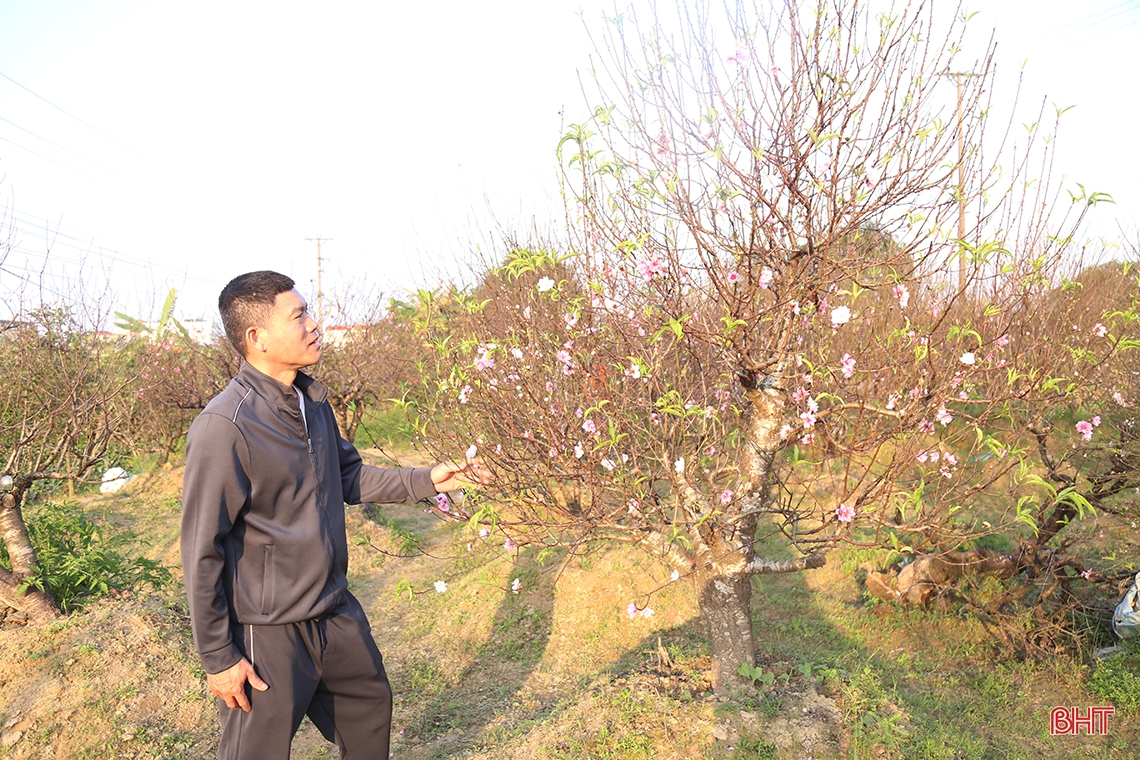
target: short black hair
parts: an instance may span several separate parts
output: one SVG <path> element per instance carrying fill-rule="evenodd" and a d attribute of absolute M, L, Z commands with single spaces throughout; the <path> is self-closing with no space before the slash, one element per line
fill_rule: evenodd
<path fill-rule="evenodd" d="M 295 284 L 291 278 L 273 271 L 263 270 L 243 274 L 230 281 L 221 292 L 218 303 L 223 325 L 228 339 L 242 357 L 246 356 L 245 334 L 249 327 L 262 323 L 273 306 L 278 294 L 292 290 Z"/>

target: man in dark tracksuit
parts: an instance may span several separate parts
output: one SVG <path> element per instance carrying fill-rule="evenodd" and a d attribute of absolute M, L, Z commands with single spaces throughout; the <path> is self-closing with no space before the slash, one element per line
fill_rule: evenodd
<path fill-rule="evenodd" d="M 218 696 L 223 731 L 218 758 L 288 759 L 291 741 L 304 714 L 341 750 L 341 758 L 387 758 L 392 702 L 384 667 L 360 603 L 347 591 L 347 550 L 344 503 L 413 502 L 459 486 L 460 480 L 482 482 L 472 462 L 390 471 L 365 465 L 352 444 L 340 437 L 324 386 L 298 370 L 316 364 L 321 355 L 316 327 L 291 279 L 273 272 L 254 272 L 234 279 L 221 294 L 219 305 L 227 335 L 246 361 L 228 387 L 211 402 L 191 426 L 187 440 L 181 549 L 194 638 L 212 692 Z"/>

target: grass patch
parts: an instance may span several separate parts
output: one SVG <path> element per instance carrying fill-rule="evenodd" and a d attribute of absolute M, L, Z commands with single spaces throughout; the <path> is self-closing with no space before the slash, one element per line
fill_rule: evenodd
<path fill-rule="evenodd" d="M 39 589 L 49 588 L 63 612 L 74 611 L 114 590 L 122 591 L 150 588 L 160 590 L 168 586 L 172 579 L 171 571 L 158 561 L 135 555 L 134 548 L 138 538 L 132 531 L 124 529 L 110 529 L 93 520 L 77 505 L 70 503 L 44 502 L 27 505 L 24 511 L 30 540 L 35 550 L 40 572 L 27 581 L 27 585 Z M 9 557 L 5 546 L 0 542 L 0 561 L 10 568 Z"/>

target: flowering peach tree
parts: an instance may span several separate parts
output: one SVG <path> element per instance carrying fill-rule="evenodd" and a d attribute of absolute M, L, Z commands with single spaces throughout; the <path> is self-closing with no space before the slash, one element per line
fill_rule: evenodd
<path fill-rule="evenodd" d="M 467 316 L 430 341 L 441 361 L 434 403 L 455 425 L 424 429 L 441 451 L 467 448 L 497 473 L 494 497 L 470 516 L 484 540 L 509 552 L 524 544 L 579 550 L 599 538 L 637 545 L 695 584 L 712 646 L 714 686 L 722 692 L 740 683 L 737 669 L 753 663 L 752 576 L 816 568 L 839 545 L 880 548 L 911 560 L 901 573 L 875 576 L 875 590 L 884 597 L 924 604 L 962 575 L 1074 574 L 1088 569 L 1051 561 L 1050 539 L 1091 508 L 1084 484 L 1059 464 L 1056 453 L 1101 435 L 1107 391 L 1083 378 L 1117 364 L 1136 341 L 1133 303 L 1073 320 L 1081 256 L 1073 235 L 1102 194 L 1064 195 L 1047 177 L 1041 125 L 987 157 L 997 135 L 988 115 L 993 69 L 987 59 L 963 87 L 963 123 L 953 124 L 953 88 L 940 73 L 954 68 L 965 24 L 919 2 L 894 15 L 873 16 L 859 3 L 750 5 L 741 1 L 717 18 L 702 3 L 674 17 L 611 18 L 596 46 L 597 108 L 589 120 L 570 126 L 559 146 L 568 211 L 569 251 L 517 248 L 471 292 Z M 958 127 L 969 150 L 961 159 L 971 187 L 961 187 L 953 158 Z M 1011 550 L 998 552 L 976 544 L 991 534 L 1011 535 Z M 629 615 L 652 615 L 651 599 L 633 599 Z M 760 542 L 781 547 L 776 557 L 757 554 Z M 964 205 L 970 211 L 964 233 L 957 225 Z"/>

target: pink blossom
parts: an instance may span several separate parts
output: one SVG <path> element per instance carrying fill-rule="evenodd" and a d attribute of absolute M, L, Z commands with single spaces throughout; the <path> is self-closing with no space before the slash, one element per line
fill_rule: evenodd
<path fill-rule="evenodd" d="M 963 401 L 967 401 L 969 398 L 968 393 L 965 391 L 961 391 L 958 396 L 959 400 Z"/>
<path fill-rule="evenodd" d="M 639 610 L 635 602 L 630 602 L 626 609 L 627 614 L 631 620 L 636 618 L 638 616 Z"/>
<path fill-rule="evenodd" d="M 478 535 L 480 539 L 486 539 L 490 534 L 490 529 L 484 527 L 479 530 Z"/>
<path fill-rule="evenodd" d="M 581 459 L 584 455 L 585 451 L 581 443 L 577 442 L 574 448 L 574 454 L 577 459 Z"/>
<path fill-rule="evenodd" d="M 758 283 L 761 288 L 765 289 L 770 286 L 774 278 L 774 273 L 770 268 L 766 266 L 762 268 Z"/>
<path fill-rule="evenodd" d="M 647 258 L 640 258 L 637 262 L 638 271 L 646 282 L 650 282 L 656 275 L 666 272 L 666 264 L 659 255 L 655 254 Z"/>
<path fill-rule="evenodd" d="M 924 450 L 919 452 L 916 456 L 916 460 L 921 463 L 927 463 L 929 456 L 927 451 Z"/>
<path fill-rule="evenodd" d="M 800 386 L 792 393 L 792 399 L 797 403 L 801 402 L 805 399 L 809 397 L 809 394 L 804 387 Z"/>
<path fill-rule="evenodd" d="M 553 392 L 554 386 L 552 382 L 551 381 L 547 381 L 545 385 L 546 392 L 548 393 Z"/>
<path fill-rule="evenodd" d="M 461 390 L 459 394 L 458 399 L 459 403 L 463 404 L 467 403 L 473 390 L 470 385 L 465 385 Z"/>
<path fill-rule="evenodd" d="M 854 508 L 845 504 L 840 504 L 836 511 L 836 516 L 839 521 L 848 523 L 852 522 L 856 514 Z"/>
<path fill-rule="evenodd" d="M 740 274 L 736 271 L 729 271 L 726 278 L 729 284 L 735 284 L 739 282 L 741 278 Z"/>
<path fill-rule="evenodd" d="M 938 450 L 930 450 L 929 453 L 929 458 L 932 463 L 936 463 L 940 458 L 940 454 Z"/>
<path fill-rule="evenodd" d="M 1102 338 L 1107 335 L 1107 327 L 1101 323 L 1097 323 L 1093 328 L 1093 332 L 1096 337 Z"/>
<path fill-rule="evenodd" d="M 720 500 L 722 504 L 727 504 L 731 502 L 735 493 L 729 489 L 725 489 L 720 495 Z"/>
<path fill-rule="evenodd" d="M 1123 407 L 1127 407 L 1128 405 L 1123 396 L 1119 391 L 1112 393 L 1113 400 L 1119 405 Z"/>
<path fill-rule="evenodd" d="M 640 614 L 643 618 L 647 619 L 652 617 L 655 615 L 655 611 L 650 607 L 647 606 L 646 608 L 642 609 Z"/>
<path fill-rule="evenodd" d="M 479 371 L 485 371 L 495 366 L 495 360 L 486 354 L 482 354 L 475 359 L 474 366 Z"/>
<path fill-rule="evenodd" d="M 908 306 L 910 294 L 908 289 L 905 284 L 900 283 L 894 286 L 893 291 L 894 296 L 898 299 L 900 308 L 905 310 Z"/>
<path fill-rule="evenodd" d="M 450 512 L 450 506 L 449 499 L 446 493 L 439 493 L 434 498 L 438 509 L 443 512 Z"/>
<path fill-rule="evenodd" d="M 1006 346 L 1010 343 L 1010 339 L 1008 335 L 1002 335 L 996 339 L 995 344 L 998 348 L 1002 348 Z"/>
<path fill-rule="evenodd" d="M 1081 577 L 1087 580 L 1091 579 L 1093 572 L 1091 568 L 1085 570 L 1081 572 Z"/>
<path fill-rule="evenodd" d="M 940 470 L 941 475 L 947 478 L 952 478 L 953 474 L 951 470 L 948 466 L 943 466 Z"/>
<path fill-rule="evenodd" d="M 1101 423 L 1101 418 L 1098 416 L 1094 416 L 1091 421 L 1094 427 L 1098 427 Z"/>
<path fill-rule="evenodd" d="M 950 466 L 954 466 L 957 465 L 958 461 L 955 455 L 950 452 L 944 452 L 942 456 L 945 463 Z"/>
<path fill-rule="evenodd" d="M 509 537 L 507 537 L 503 544 L 503 548 L 509 553 L 514 553 L 517 548 L 517 544 Z"/>
<path fill-rule="evenodd" d="M 976 355 L 972 352 L 966 352 L 961 355 L 959 360 L 961 363 L 969 366 L 975 364 L 976 360 Z"/>
<path fill-rule="evenodd" d="M 851 378 L 854 374 L 855 370 L 856 360 L 846 353 L 845 353 L 841 359 L 840 363 L 841 367 L 841 374 L 846 378 Z"/>
<path fill-rule="evenodd" d="M 626 506 L 630 516 L 638 516 L 640 512 L 640 503 L 638 499 L 630 499 Z"/>
<path fill-rule="evenodd" d="M 839 306 L 832 310 L 830 316 L 833 327 L 837 328 L 850 321 L 851 317 L 851 310 L 846 306 Z"/>
<path fill-rule="evenodd" d="M 516 348 L 511 349 L 511 355 L 516 359 L 520 360 L 524 358 L 524 354 L 523 354 L 522 350 L 516 347 Z"/>
<path fill-rule="evenodd" d="M 597 426 L 595 422 L 591 419 L 586 419 L 582 425 L 582 429 L 589 434 L 593 434 L 597 432 Z"/>
<path fill-rule="evenodd" d="M 912 400 L 918 399 L 924 392 L 917 386 L 909 390 L 909 395 Z"/>
<path fill-rule="evenodd" d="M 801 437 L 801 443 L 805 445 L 812 445 L 815 441 L 815 437 L 814 433 L 808 433 Z"/>
<path fill-rule="evenodd" d="M 1092 438 L 1094 427 L 1091 423 L 1085 420 L 1081 420 L 1076 423 L 1076 429 L 1081 436 L 1083 440 L 1089 441 Z"/>
<path fill-rule="evenodd" d="M 781 440 L 786 440 L 790 435 L 793 429 L 791 425 L 785 424 L 780 429 L 779 433 Z"/>
<path fill-rule="evenodd" d="M 936 419 L 941 425 L 946 426 L 953 420 L 953 416 L 947 411 L 944 405 L 939 408 L 939 409 L 936 415 Z"/>
<path fill-rule="evenodd" d="M 815 416 L 809 412 L 804 412 L 800 416 L 804 429 L 809 429 L 813 427 L 817 421 Z"/>
<path fill-rule="evenodd" d="M 560 362 L 564 364 L 570 364 L 572 360 L 570 353 L 566 349 L 560 350 L 556 353 L 556 359 Z"/>
<path fill-rule="evenodd" d="M 819 411 L 819 405 L 817 401 L 812 397 L 808 397 L 807 402 L 807 406 L 809 411 L 813 414 Z"/>
<path fill-rule="evenodd" d="M 608 471 L 612 471 L 616 468 L 616 463 L 611 460 L 607 458 L 603 458 L 599 463 Z"/>
<path fill-rule="evenodd" d="M 476 456 L 477 452 L 477 446 L 473 444 L 469 446 L 465 453 L 467 459 L 472 459 Z"/>
<path fill-rule="evenodd" d="M 935 427 L 933 423 L 929 420 L 924 420 L 920 423 L 919 428 L 920 432 L 927 434 L 933 434 L 935 431 Z"/>

